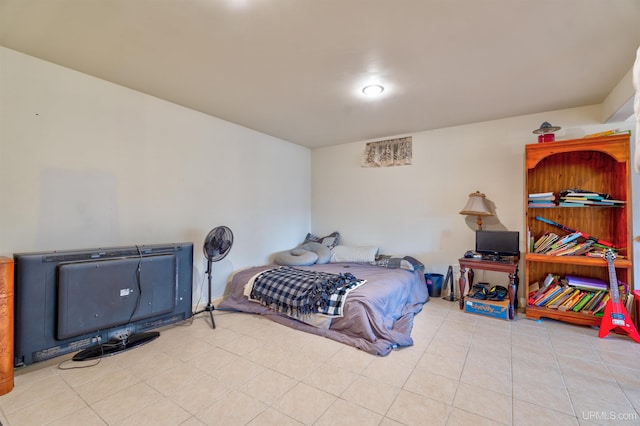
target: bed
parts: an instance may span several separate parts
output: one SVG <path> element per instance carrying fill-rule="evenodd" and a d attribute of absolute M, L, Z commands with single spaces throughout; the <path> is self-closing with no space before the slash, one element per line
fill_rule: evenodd
<path fill-rule="evenodd" d="M 379 266 L 363 263 L 336 262 L 294 267 L 299 270 L 324 272 L 336 275 L 350 273 L 359 280 L 366 282 L 349 291 L 342 309 L 342 316 L 331 317 L 328 324 L 312 325 L 314 321 L 296 319 L 247 297 L 247 285 L 251 286 L 256 275 L 282 267 L 275 265 L 267 265 L 252 267 L 235 273 L 231 280 L 229 292 L 218 308 L 263 315 L 276 322 L 295 329 L 323 336 L 358 348 L 375 355 L 387 356 L 394 348 L 413 345 L 411 334 L 414 316 L 422 310 L 422 306 L 429 299 L 423 269 L 411 270 Z"/>

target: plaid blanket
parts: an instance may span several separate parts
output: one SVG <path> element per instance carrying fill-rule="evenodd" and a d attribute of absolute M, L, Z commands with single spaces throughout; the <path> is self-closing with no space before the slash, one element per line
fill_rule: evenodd
<path fill-rule="evenodd" d="M 334 274 L 324 272 L 303 270 L 286 266 L 266 271 L 258 275 L 255 280 L 251 292 L 251 299 L 255 299 L 261 303 L 288 315 L 317 313 L 332 316 L 341 316 L 344 303 L 348 292 L 365 282 L 348 273 Z"/>

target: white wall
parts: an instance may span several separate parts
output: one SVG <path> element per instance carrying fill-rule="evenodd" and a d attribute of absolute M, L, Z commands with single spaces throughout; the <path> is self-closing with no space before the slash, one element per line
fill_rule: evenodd
<path fill-rule="evenodd" d="M 4 48 L 0 48 L 0 255 L 9 256 L 18 252 L 190 241 L 194 243 L 196 293 L 204 281 L 202 242 L 208 231 L 218 225 L 227 225 L 234 231 L 235 243 L 228 257 L 214 266 L 214 297 L 221 295 L 229 272 L 253 265 L 266 263 L 270 254 L 297 245 L 310 229 L 310 151 L 305 148 Z"/>
<path fill-rule="evenodd" d="M 512 118 L 409 134 L 413 139 L 413 165 L 382 168 L 362 168 L 360 164 L 366 141 L 312 150 L 312 230 L 320 235 L 336 230 L 341 233 L 345 245 L 378 245 L 381 253 L 412 255 L 425 263 L 427 272 L 445 274 L 449 265 L 456 265 L 456 260 L 475 245 L 476 220 L 459 214 L 471 192 L 484 192 L 496 215 L 484 218 L 484 229 L 520 231 L 521 251 L 526 243 L 524 224 L 524 144 L 537 143 L 537 136 L 531 132 L 546 120 L 563 128 L 555 134 L 557 139 L 569 139 L 612 128 L 632 129 L 633 121 L 603 125 L 599 123 L 601 115 L 600 105 Z M 506 282 L 506 275 L 478 271 L 475 281 Z M 634 209 L 638 212 L 639 197 L 634 198 Z M 638 188 L 638 176 L 634 174 L 635 188 Z"/>

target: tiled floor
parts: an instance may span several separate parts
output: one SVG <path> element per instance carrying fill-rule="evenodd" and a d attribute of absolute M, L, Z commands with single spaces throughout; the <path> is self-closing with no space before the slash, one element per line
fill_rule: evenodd
<path fill-rule="evenodd" d="M 416 318 L 413 334 L 415 346 L 392 352 L 388 357 L 377 357 L 324 338 L 292 330 L 263 318 L 216 310 L 216 329 L 212 331 L 205 313 L 198 316 L 192 324 L 164 329 L 160 338 L 140 348 L 104 359 L 95 367 L 69 370 L 57 369 L 61 358 L 43 365 L 33 365 L 16 372 L 14 391 L 0 398 L 0 419 L 5 426 L 72 425 L 309 425 L 549 425 L 640 424 L 640 346 L 626 336 L 612 335 L 599 340 L 596 330 L 546 320 L 535 322 L 520 317 L 513 323 L 460 312 L 456 304 L 435 297 Z"/>

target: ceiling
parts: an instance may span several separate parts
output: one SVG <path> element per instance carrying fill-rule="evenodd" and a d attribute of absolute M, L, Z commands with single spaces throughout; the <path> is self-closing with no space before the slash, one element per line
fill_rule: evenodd
<path fill-rule="evenodd" d="M 304 146 L 313 148 L 516 116 L 601 103 L 633 66 L 640 39 L 640 0 L 623 0 L 211 0 L 0 0 L 0 45 Z M 374 99 L 361 94 L 362 85 L 377 81 L 386 87 L 382 95 Z"/>

